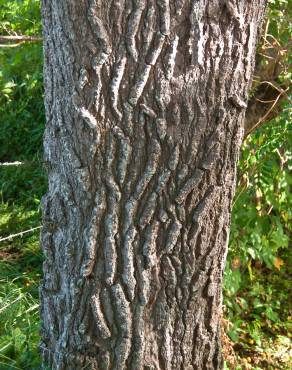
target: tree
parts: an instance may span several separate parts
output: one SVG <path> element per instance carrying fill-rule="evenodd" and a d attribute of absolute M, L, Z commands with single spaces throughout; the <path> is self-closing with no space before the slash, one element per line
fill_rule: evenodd
<path fill-rule="evenodd" d="M 49 190 L 43 201 L 42 247 L 44 255 L 44 280 L 41 288 L 42 348 L 44 363 L 55 369 L 218 369 L 222 367 L 220 346 L 221 292 L 222 277 L 227 249 L 231 205 L 236 177 L 236 163 L 243 134 L 243 123 L 254 64 L 256 42 L 265 8 L 265 0 L 186 1 L 162 0 L 108 1 L 94 0 L 83 2 L 73 0 L 43 1 L 45 107 L 47 124 L 44 138 L 45 160 L 49 175 Z"/>

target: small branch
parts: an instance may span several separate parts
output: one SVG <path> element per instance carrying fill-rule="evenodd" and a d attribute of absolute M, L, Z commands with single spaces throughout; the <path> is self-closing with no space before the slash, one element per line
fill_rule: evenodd
<path fill-rule="evenodd" d="M 280 98 L 283 94 L 286 94 L 289 89 L 289 86 L 286 90 L 282 90 L 275 100 L 274 101 L 271 107 L 264 116 L 259 119 L 257 123 L 253 126 L 245 133 L 245 137 L 247 136 L 256 129 L 260 126 L 260 124 L 264 122 L 273 110 L 276 105 L 278 102 Z M 274 88 L 275 86 L 271 84 Z M 277 91 L 279 91 L 278 88 Z M 266 83 L 268 83 L 267 81 Z"/>
<path fill-rule="evenodd" d="M 12 48 L 17 47 L 26 42 L 24 41 L 20 41 L 22 42 L 19 42 L 15 44 L 0 44 L 0 48 Z"/>
<path fill-rule="evenodd" d="M 268 101 L 259 99 L 255 99 L 256 101 L 264 104 L 271 104 L 275 102 L 275 99 L 271 100 Z"/>
<path fill-rule="evenodd" d="M 26 42 L 37 42 L 42 41 L 42 37 L 35 36 L 15 35 L 0 35 L 0 42 L 4 42 L 4 44 L 0 44 L 0 48 L 13 48 L 18 46 Z M 12 41 L 15 43 L 10 43 Z"/>
<path fill-rule="evenodd" d="M 278 91 L 281 95 L 284 94 L 285 94 L 287 98 L 289 98 L 287 94 L 287 92 L 289 89 L 289 87 L 285 90 L 282 89 L 279 85 L 274 82 L 276 81 L 270 82 L 272 81 L 261 81 L 259 84 L 259 85 L 266 84 L 270 85 L 272 87 Z"/>
<path fill-rule="evenodd" d="M 3 166 L 19 166 L 24 164 L 24 162 L 16 161 L 14 162 L 3 162 L 1 163 L 0 161 L 0 167 Z"/>
<path fill-rule="evenodd" d="M 0 309 L 0 313 L 1 313 L 6 310 L 6 309 L 14 304 L 23 298 L 23 295 L 19 295 L 16 299 L 11 302 L 10 302 Z"/>
<path fill-rule="evenodd" d="M 14 238 L 19 236 L 23 236 L 23 235 L 34 231 L 38 229 L 40 229 L 43 227 L 41 226 L 37 226 L 39 227 L 32 228 L 28 230 L 26 230 L 16 234 L 12 234 L 7 237 L 1 238 L 0 241 L 1 242 L 8 240 L 10 240 Z"/>
<path fill-rule="evenodd" d="M 17 35 L 12 35 L 14 36 L 8 35 L 0 35 L 0 42 L 5 42 L 9 41 L 20 42 L 30 41 L 31 42 L 38 41 L 42 41 L 42 37 L 35 36 Z"/>

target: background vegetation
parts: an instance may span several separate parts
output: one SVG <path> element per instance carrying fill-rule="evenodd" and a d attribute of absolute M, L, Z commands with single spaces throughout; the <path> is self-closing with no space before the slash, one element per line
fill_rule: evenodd
<path fill-rule="evenodd" d="M 289 65 L 289 41 L 291 37 L 291 0 L 275 0 L 270 2 L 265 37 L 259 50 L 258 66 L 259 76 L 255 76 L 253 96 L 254 98 L 265 80 L 274 85 L 281 91 L 285 88 L 281 105 L 268 123 L 264 118 L 258 127 L 244 142 L 239 166 L 238 187 L 234 201 L 229 253 L 225 275 L 225 309 L 223 321 L 224 332 L 223 337 L 226 369 L 291 369 L 291 320 L 292 316 L 291 297 L 292 266 L 289 239 L 291 232 L 291 152 L 291 126 L 292 116 L 287 87 L 291 79 L 291 70 L 287 69 Z M 39 369 L 40 361 L 38 349 L 39 335 L 38 289 L 41 277 L 42 257 L 39 248 L 39 230 L 1 241 L 10 235 L 39 226 L 41 222 L 39 208 L 41 197 L 46 192 L 46 176 L 42 166 L 42 135 L 44 127 L 43 89 L 42 80 L 42 51 L 40 42 L 11 42 L 0 42 L 0 244 L 0 370 L 19 369 Z M 41 35 L 39 0 L 0 0 L 0 35 Z M 278 68 L 272 79 L 268 79 L 271 65 Z M 15 161 L 21 161 L 19 165 L 3 165 Z"/>

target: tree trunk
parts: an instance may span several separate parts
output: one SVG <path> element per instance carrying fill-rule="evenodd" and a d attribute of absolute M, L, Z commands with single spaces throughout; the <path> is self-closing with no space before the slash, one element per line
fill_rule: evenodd
<path fill-rule="evenodd" d="M 256 42 L 266 0 L 87 0 L 43 0 L 45 106 L 47 123 L 44 140 L 45 160 L 49 174 L 49 190 L 43 201 L 42 249 L 45 257 L 43 284 L 41 288 L 42 348 L 44 364 L 53 369 L 134 369 L 220 369 L 222 365 L 220 346 L 221 291 L 223 270 L 226 257 L 231 206 L 235 183 L 236 165 L 243 133 L 243 122 L 254 62 Z"/>

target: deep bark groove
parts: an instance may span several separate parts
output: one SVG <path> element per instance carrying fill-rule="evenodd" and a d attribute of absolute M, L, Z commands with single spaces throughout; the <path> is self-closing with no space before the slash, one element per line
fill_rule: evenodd
<path fill-rule="evenodd" d="M 254 62 L 255 47 L 266 0 L 87 0 L 43 0 L 43 10 L 46 104 L 47 123 L 44 140 L 45 158 L 49 173 L 49 190 L 43 201 L 42 247 L 44 255 L 44 280 L 41 290 L 42 340 L 41 347 L 45 364 L 54 369 L 166 369 L 220 369 L 222 365 L 220 346 L 221 284 L 227 248 L 231 203 L 234 190 L 237 160 L 243 133 L 243 121 Z"/>

